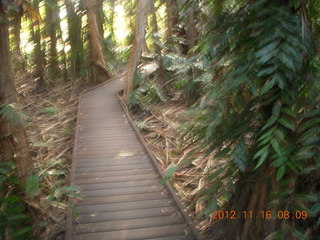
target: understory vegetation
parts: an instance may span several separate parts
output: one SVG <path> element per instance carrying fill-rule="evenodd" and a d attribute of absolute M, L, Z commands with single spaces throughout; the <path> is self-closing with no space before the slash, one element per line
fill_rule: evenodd
<path fill-rule="evenodd" d="M 193 47 L 185 57 L 175 53 L 164 55 L 164 65 L 170 79 L 165 87 L 149 84 L 151 80 L 137 81 L 140 87 L 132 94 L 142 110 L 150 112 L 151 116 L 144 120 L 137 120 L 139 127 L 145 131 L 150 145 L 157 152 L 159 160 L 188 206 L 194 211 L 200 221 L 198 226 L 206 231 L 214 239 L 318 239 L 319 235 L 319 166 L 319 82 L 317 24 L 313 15 L 317 10 L 317 3 L 297 1 L 255 1 L 251 3 L 242 3 L 223 1 L 203 1 L 198 10 L 201 17 L 207 20 L 196 25 L 201 33 L 198 38 L 198 44 Z M 224 216 L 217 220 L 210 219 L 214 212 L 219 210 L 240 214 L 252 212 L 255 216 L 231 220 Z M 304 220 L 289 216 L 281 219 L 281 211 L 287 211 L 291 214 L 304 210 L 308 212 L 308 218 Z M 271 211 L 272 217 L 267 221 L 260 213 Z M 179 112 L 183 108 L 183 117 L 174 115 L 174 122 L 171 118 L 172 113 Z M 184 5 L 185 11 L 191 11 L 193 2 L 189 1 L 191 5 Z M 154 102 L 154 107 L 150 106 L 150 102 Z M 168 108 L 168 103 L 175 105 Z"/>
<path fill-rule="evenodd" d="M 156 158 L 166 174 L 163 181 L 170 181 L 188 209 L 197 227 L 206 239 L 221 239 L 261 240 L 281 239 L 320 240 L 320 101 L 319 20 L 320 0 L 140 0 L 111 1 L 95 0 L 19 0 L 0 1 L 0 239 L 64 239 L 66 210 L 70 207 L 76 212 L 72 202 L 81 199 L 81 193 L 77 187 L 69 184 L 78 98 L 81 91 L 123 73 L 125 77 L 123 97 Z"/>

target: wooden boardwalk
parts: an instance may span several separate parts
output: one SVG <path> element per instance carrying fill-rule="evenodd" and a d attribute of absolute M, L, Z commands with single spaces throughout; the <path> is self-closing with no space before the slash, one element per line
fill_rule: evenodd
<path fill-rule="evenodd" d="M 155 240 L 192 239 L 197 239 L 191 229 L 167 187 L 160 184 L 161 178 L 154 164 L 136 135 L 118 101 L 116 94 L 122 87 L 124 80 L 120 77 L 83 94 L 80 101 L 71 176 L 71 183 L 80 186 L 84 200 L 77 202 L 77 219 L 72 219 L 70 209 L 67 218 L 66 240 L 78 240 L 151 239 Z"/>

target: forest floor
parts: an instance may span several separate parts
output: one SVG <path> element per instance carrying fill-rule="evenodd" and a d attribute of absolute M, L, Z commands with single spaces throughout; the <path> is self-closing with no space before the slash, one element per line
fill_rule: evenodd
<path fill-rule="evenodd" d="M 34 234 L 43 240 L 57 240 L 64 239 L 65 223 L 67 204 L 67 196 L 76 193 L 77 189 L 69 186 L 69 177 L 72 158 L 72 150 L 74 138 L 74 133 L 78 102 L 80 90 L 77 82 L 55 85 L 49 85 L 47 90 L 40 93 L 35 93 L 35 83 L 30 75 L 24 74 L 17 83 L 17 89 L 23 113 L 27 116 L 27 134 L 32 157 L 34 164 L 35 172 L 39 177 L 39 190 L 37 194 L 34 198 L 24 198 L 26 202 L 34 220 Z"/>
<path fill-rule="evenodd" d="M 47 91 L 35 93 L 35 83 L 30 75 L 24 74 L 17 83 L 17 89 L 22 109 L 28 120 L 27 129 L 27 134 L 36 173 L 40 176 L 40 185 L 38 193 L 35 198 L 25 198 L 34 220 L 34 234 L 44 240 L 64 240 L 65 220 L 68 206 L 67 199 L 68 195 L 77 193 L 77 189 L 68 186 L 72 159 L 72 151 L 79 96 L 80 92 L 90 86 L 86 85 L 80 87 L 79 82 L 72 82 L 64 84 L 50 85 Z M 189 210 L 192 218 L 196 221 L 198 229 L 202 231 L 208 229 L 210 222 L 210 218 L 196 218 L 204 207 L 201 192 L 205 186 L 203 184 L 208 176 L 208 171 L 214 162 L 210 156 L 204 158 L 204 152 L 197 150 L 199 146 L 185 144 L 180 129 L 182 123 L 188 121 L 187 108 L 175 99 L 161 104 L 154 105 L 148 114 L 134 114 L 134 120 L 144 136 L 149 147 L 164 170 L 173 165 L 183 161 L 190 152 L 196 150 L 198 156 L 188 165 L 178 169 L 171 178 L 171 182 L 181 198 L 182 202 Z"/>
<path fill-rule="evenodd" d="M 211 218 L 207 217 L 198 218 L 197 216 L 204 208 L 204 200 L 200 192 L 205 188 L 204 184 L 207 180 L 209 171 L 213 164 L 212 156 L 205 156 L 205 149 L 199 150 L 199 146 L 192 144 L 188 144 L 183 137 L 181 127 L 186 122 L 190 121 L 190 117 L 187 113 L 187 107 L 180 103 L 184 101 L 169 100 L 165 103 L 154 105 L 148 115 L 137 113 L 133 114 L 134 120 L 144 137 L 148 145 L 164 171 L 170 167 L 178 164 L 186 159 L 191 152 L 195 152 L 192 162 L 189 164 L 178 168 L 172 176 L 170 180 L 185 207 L 189 210 L 197 228 L 201 231 L 207 230 L 211 222 Z"/>

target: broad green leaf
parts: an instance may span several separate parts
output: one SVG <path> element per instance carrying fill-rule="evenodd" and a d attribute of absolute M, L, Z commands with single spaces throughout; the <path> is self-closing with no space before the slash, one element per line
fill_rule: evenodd
<path fill-rule="evenodd" d="M 241 138 L 241 139 L 237 145 L 234 152 L 232 154 L 233 159 L 235 163 L 240 170 L 241 172 L 245 172 L 246 168 L 247 156 L 246 152 L 247 146 L 244 138 Z"/>
<path fill-rule="evenodd" d="M 277 118 L 278 118 L 281 108 L 281 103 L 280 101 L 276 101 L 274 105 L 273 104 L 272 112 L 272 116 L 276 117 Z"/>
<path fill-rule="evenodd" d="M 295 228 L 296 229 L 292 229 L 292 235 L 296 238 L 294 239 L 301 240 L 309 240 L 309 238 L 307 237 L 301 232 L 297 229 Z"/>
<path fill-rule="evenodd" d="M 278 54 L 278 50 L 274 49 L 276 50 L 274 50 L 270 52 L 268 53 L 270 54 L 263 55 L 263 56 L 259 58 L 258 63 L 260 64 L 264 64 L 268 63 L 269 60 L 274 57 Z"/>
<path fill-rule="evenodd" d="M 278 118 L 274 116 L 271 116 L 261 130 L 263 131 L 264 130 L 272 125 L 276 122 Z"/>
<path fill-rule="evenodd" d="M 299 132 L 302 132 L 314 126 L 314 125 L 318 126 L 320 122 L 320 118 L 313 118 L 309 120 L 302 124 L 302 126 L 299 130 Z"/>
<path fill-rule="evenodd" d="M 276 178 L 278 182 L 284 175 L 286 170 L 286 166 L 284 165 L 282 165 L 282 166 L 278 168 L 276 175 Z"/>
<path fill-rule="evenodd" d="M 39 189 L 40 177 L 38 175 L 34 175 L 33 174 L 29 175 L 26 181 L 26 192 L 29 197 L 34 197 L 38 195 L 39 193 Z"/>
<path fill-rule="evenodd" d="M 210 175 L 208 178 L 209 182 L 210 181 L 214 179 L 219 176 L 219 175 L 225 171 L 225 169 L 223 168 L 219 168 L 219 169 L 215 171 L 211 174 Z"/>
<path fill-rule="evenodd" d="M 270 136 L 275 133 L 275 132 L 277 129 L 277 127 L 275 126 L 270 129 L 265 133 L 258 139 L 259 142 Z"/>
<path fill-rule="evenodd" d="M 266 82 L 261 90 L 261 93 L 260 94 L 262 95 L 268 92 L 275 84 L 276 83 L 274 79 L 272 79 Z"/>
<path fill-rule="evenodd" d="M 174 165 L 170 167 L 166 170 L 164 178 L 161 180 L 161 184 L 165 184 L 170 178 L 178 168 L 179 167 L 178 163 L 177 165 Z"/>
<path fill-rule="evenodd" d="M 32 227 L 30 226 L 26 226 L 28 227 L 24 227 L 20 229 L 15 229 L 14 233 L 13 231 L 13 236 L 17 237 L 23 235 L 32 230 Z"/>
<path fill-rule="evenodd" d="M 267 45 L 261 49 L 256 53 L 256 57 L 259 58 L 263 57 L 263 56 L 267 55 L 279 45 L 280 41 L 275 41 Z"/>
<path fill-rule="evenodd" d="M 303 175 L 308 174 L 312 173 L 311 172 L 316 170 L 316 169 L 313 165 L 312 167 L 308 167 L 303 169 L 299 174 Z"/>
<path fill-rule="evenodd" d="M 253 159 L 255 159 L 263 155 L 264 152 L 268 152 L 269 145 L 265 146 L 261 149 L 254 155 Z"/>
<path fill-rule="evenodd" d="M 281 152 L 279 143 L 275 138 L 271 140 L 271 144 L 276 153 L 280 156 L 281 156 Z"/>
<path fill-rule="evenodd" d="M 262 69 L 262 70 L 258 72 L 257 76 L 259 77 L 263 77 L 271 74 L 274 73 L 277 68 L 277 66 L 275 65 L 273 66 L 267 67 Z"/>
<path fill-rule="evenodd" d="M 275 132 L 275 134 L 278 138 L 284 142 L 286 141 L 285 138 L 285 134 L 283 130 L 284 129 L 278 128 Z"/>
<path fill-rule="evenodd" d="M 295 128 L 294 124 L 291 122 L 289 122 L 289 120 L 284 118 L 280 118 L 278 121 L 280 124 L 289 129 L 293 131 Z"/>
<path fill-rule="evenodd" d="M 283 90 L 285 86 L 285 83 L 283 79 L 279 74 L 275 74 L 273 77 L 273 79 L 277 84 L 280 89 Z"/>
<path fill-rule="evenodd" d="M 268 147 L 262 154 L 257 164 L 254 169 L 255 170 L 257 169 L 263 164 L 267 157 L 269 153 Z"/>
<path fill-rule="evenodd" d="M 289 56 L 285 53 L 284 52 L 280 52 L 278 55 L 278 59 L 289 69 L 295 72 L 296 72 L 296 68 L 295 65 L 290 56 Z"/>
<path fill-rule="evenodd" d="M 288 107 L 284 107 L 283 109 L 282 107 L 282 112 L 285 113 L 294 118 L 296 117 L 296 114 Z"/>

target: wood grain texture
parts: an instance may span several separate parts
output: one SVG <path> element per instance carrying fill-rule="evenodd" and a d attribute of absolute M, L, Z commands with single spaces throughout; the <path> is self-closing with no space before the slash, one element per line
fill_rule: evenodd
<path fill-rule="evenodd" d="M 115 239 L 195 239 L 189 228 L 187 223 L 176 203 L 166 186 L 160 184 L 161 179 L 160 174 L 139 140 L 128 121 L 115 95 L 121 88 L 123 81 L 121 78 L 82 94 L 80 101 L 73 158 L 71 177 L 71 183 L 79 186 L 84 199 L 76 202 L 77 218 L 72 219 L 70 210 L 68 215 L 66 236 L 66 240 Z"/>

